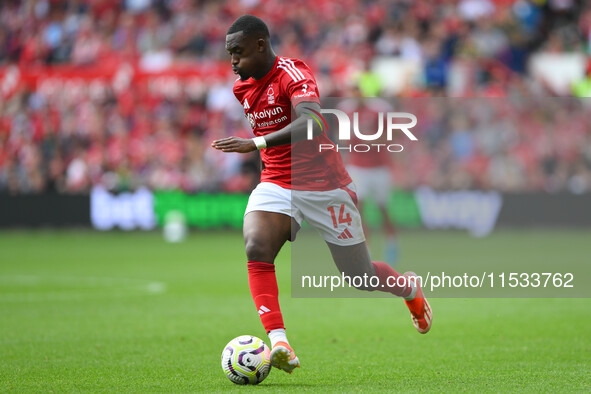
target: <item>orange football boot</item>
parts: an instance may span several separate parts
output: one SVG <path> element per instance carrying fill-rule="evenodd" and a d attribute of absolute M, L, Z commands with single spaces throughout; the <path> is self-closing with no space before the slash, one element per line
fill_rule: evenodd
<path fill-rule="evenodd" d="M 272 350 L 270 355 L 271 365 L 288 373 L 292 373 L 294 369 L 300 367 L 300 362 L 292 348 L 285 342 L 281 341 L 276 343 Z"/>
<path fill-rule="evenodd" d="M 405 302 L 410 311 L 413 324 L 419 333 L 424 334 L 430 330 L 432 323 L 433 314 L 429 304 L 425 297 L 421 287 L 421 285 L 417 279 L 417 275 L 413 272 L 406 272 L 404 275 L 408 280 L 415 284 L 416 288 L 416 292 L 414 298 L 411 300 L 405 300 Z"/>

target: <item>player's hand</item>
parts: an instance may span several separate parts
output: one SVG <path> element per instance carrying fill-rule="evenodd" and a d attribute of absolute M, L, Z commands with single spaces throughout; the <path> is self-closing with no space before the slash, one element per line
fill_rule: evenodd
<path fill-rule="evenodd" d="M 220 150 L 224 152 L 231 152 L 246 153 L 251 152 L 258 149 L 252 139 L 246 139 L 238 137 L 233 136 L 214 141 L 211 146 L 216 149 Z"/>

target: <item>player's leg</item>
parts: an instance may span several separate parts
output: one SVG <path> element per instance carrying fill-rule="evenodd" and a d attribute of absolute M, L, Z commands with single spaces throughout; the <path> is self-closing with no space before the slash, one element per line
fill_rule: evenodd
<path fill-rule="evenodd" d="M 386 263 L 377 261 L 371 261 L 361 223 L 361 218 L 356 206 L 356 196 L 353 184 L 348 187 L 322 192 L 293 191 L 294 201 L 308 223 L 319 231 L 329 247 L 334 261 L 340 271 L 348 276 L 374 276 L 378 278 L 379 284 L 377 288 L 359 288 L 363 290 L 374 290 L 388 292 L 409 301 L 415 298 L 422 300 L 408 304 L 413 319 L 420 322 L 419 332 L 427 332 L 430 326 L 431 317 L 430 308 L 428 312 L 423 306 L 429 307 L 420 290 L 420 284 L 409 280 L 406 276 L 402 276 Z M 335 217 L 344 219 L 335 221 Z"/>
<path fill-rule="evenodd" d="M 290 191 L 269 183 L 260 183 L 250 195 L 243 223 L 243 232 L 248 265 L 249 284 L 252 296 L 263 325 L 268 332 L 278 329 L 284 329 L 282 317 L 278 301 L 278 292 L 275 271 L 274 261 L 285 242 L 291 238 L 291 212 Z"/>
<path fill-rule="evenodd" d="M 409 272 L 401 275 L 388 264 L 377 261 L 371 261 L 367 247 L 365 242 L 353 245 L 338 245 L 326 241 L 335 263 L 340 272 L 350 277 L 356 276 L 363 277 L 364 275 L 378 277 L 378 287 L 357 287 L 361 290 L 388 292 L 404 299 L 406 304 L 410 311 L 413 324 L 419 333 L 427 333 L 430 329 L 432 321 L 432 312 L 430 306 L 423 293 L 420 284 L 416 279 L 416 274 Z"/>
<path fill-rule="evenodd" d="M 244 220 L 243 231 L 246 253 L 249 261 L 256 261 L 273 264 L 275 259 L 285 242 L 291 238 L 292 220 L 290 216 L 281 213 L 261 211 L 251 211 L 245 215 Z"/>
<path fill-rule="evenodd" d="M 246 253 L 248 262 L 249 285 L 254 302 L 262 322 L 271 342 L 271 365 L 290 373 L 295 367 L 299 367 L 299 360 L 290 346 L 287 338 L 278 299 L 278 289 L 274 261 L 277 255 L 286 241 L 291 239 L 298 226 L 294 219 L 283 213 L 251 210 L 245 215 L 243 229 Z M 261 200 L 260 196 L 267 193 L 267 201 L 272 201 L 268 197 L 269 190 L 263 192 L 259 189 L 256 194 L 251 195 L 250 209 L 257 204 L 257 200 Z M 274 200 L 275 205 L 278 200 Z"/>
<path fill-rule="evenodd" d="M 386 263 L 378 261 L 371 261 L 368 249 L 365 242 L 352 245 L 339 245 L 326 241 L 331 253 L 334 261 L 340 272 L 352 277 L 374 276 L 379 278 L 379 284 L 377 288 L 365 287 L 358 287 L 362 290 L 388 292 L 397 296 L 406 298 L 414 296 L 415 287 L 404 278 L 400 279 L 401 275 Z"/>
<path fill-rule="evenodd" d="M 351 184 L 347 187 L 328 191 L 317 192 L 303 191 L 292 191 L 294 203 L 303 214 L 306 221 L 319 232 L 329 246 L 333 259 L 339 270 L 349 276 L 377 276 L 385 282 L 390 275 L 396 279 L 400 276 L 396 271 L 383 262 L 372 262 L 365 240 L 361 217 L 356 205 L 357 197 L 355 190 L 355 186 Z M 411 296 L 412 285 L 408 285 L 405 280 L 398 280 L 388 286 L 384 286 L 377 289 L 365 289 L 386 291 L 401 297 Z"/>

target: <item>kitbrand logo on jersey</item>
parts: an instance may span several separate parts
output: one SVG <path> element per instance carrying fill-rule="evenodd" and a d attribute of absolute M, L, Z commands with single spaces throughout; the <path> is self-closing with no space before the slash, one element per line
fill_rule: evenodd
<path fill-rule="evenodd" d="M 360 131 L 359 122 L 359 112 L 353 112 L 353 123 L 351 128 L 351 121 L 349 117 L 345 112 L 335 109 L 321 109 L 320 112 L 310 108 L 306 108 L 309 112 L 304 112 L 305 115 L 309 115 L 312 119 L 308 119 L 307 124 L 307 136 L 308 140 L 314 139 L 313 130 L 314 122 L 317 123 L 322 131 L 328 130 L 328 126 L 323 114 L 330 114 L 335 115 L 338 126 L 338 142 L 346 142 L 352 140 L 352 133 L 358 139 L 364 141 L 368 141 L 368 143 L 351 144 L 319 144 L 319 151 L 328 150 L 355 152 L 363 153 L 364 152 L 386 150 L 393 153 L 402 152 L 405 146 L 398 144 L 374 143 L 379 140 L 383 140 L 384 129 L 385 127 L 386 139 L 389 143 L 393 140 L 394 132 L 403 132 L 406 137 L 412 141 L 418 141 L 417 137 L 409 130 L 417 125 L 417 119 L 414 114 L 403 112 L 389 112 L 385 113 L 381 112 L 377 113 L 378 121 L 378 130 L 370 133 L 365 133 Z M 403 118 L 407 122 L 400 122 Z"/>
<path fill-rule="evenodd" d="M 313 97 L 311 96 L 317 97 L 317 95 L 315 91 L 313 90 L 308 91 L 308 85 L 304 83 L 302 86 L 300 94 L 296 94 L 292 97 L 294 98 Z"/>

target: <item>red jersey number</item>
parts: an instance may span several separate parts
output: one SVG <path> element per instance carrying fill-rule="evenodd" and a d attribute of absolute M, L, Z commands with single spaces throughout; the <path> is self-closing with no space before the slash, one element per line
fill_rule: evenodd
<path fill-rule="evenodd" d="M 349 212 L 345 214 L 345 209 L 344 204 L 341 204 L 339 209 L 338 222 L 335 211 L 335 207 L 333 206 L 328 207 L 327 209 L 331 214 L 334 229 L 338 228 L 338 225 L 341 224 L 346 223 L 348 227 L 352 224 L 352 219 Z"/>

